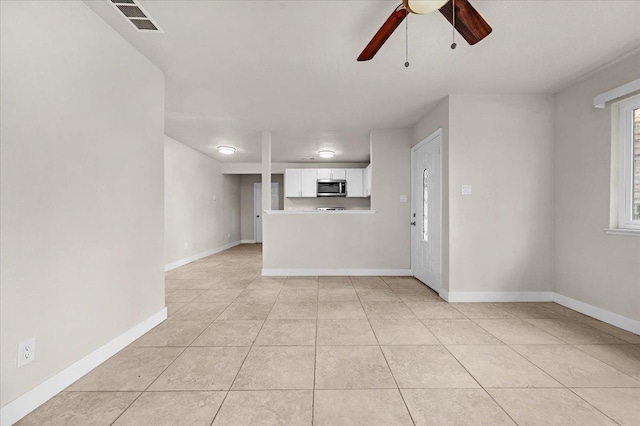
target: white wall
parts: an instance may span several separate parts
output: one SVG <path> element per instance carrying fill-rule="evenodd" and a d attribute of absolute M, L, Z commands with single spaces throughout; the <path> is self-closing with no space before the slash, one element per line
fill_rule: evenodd
<path fill-rule="evenodd" d="M 221 164 L 215 160 L 165 135 L 164 147 L 165 173 L 165 259 L 167 265 L 240 241 L 240 177 L 236 175 L 222 175 Z"/>
<path fill-rule="evenodd" d="M 240 175 L 241 209 L 241 241 L 255 241 L 254 230 L 254 183 L 261 183 L 262 177 L 260 174 Z M 279 209 L 282 210 L 284 203 L 284 175 L 280 174 L 271 174 L 271 183 L 279 183 Z"/>
<path fill-rule="evenodd" d="M 550 291 L 552 287 L 553 173 L 553 132 L 554 126 L 553 99 L 552 95 L 452 95 L 450 99 L 449 172 L 450 214 L 450 291 Z M 461 196 L 462 184 L 473 184 L 473 196 Z"/>
<path fill-rule="evenodd" d="M 555 229 L 555 256 L 554 278 L 556 292 L 589 304 L 640 321 L 640 237 L 607 235 L 603 231 L 609 224 L 611 157 L 611 105 L 604 110 L 592 108 L 593 97 L 640 77 L 640 54 L 636 54 L 576 83 L 558 93 L 555 100 L 556 118 L 555 147 L 555 207 L 554 211 Z"/>
<path fill-rule="evenodd" d="M 82 2 L 1 2 L 1 188 L 1 259 L 1 405 L 5 405 L 164 308 L 163 241 L 163 184 L 164 75 Z M 36 361 L 17 369 L 17 344 L 29 338 L 36 338 Z"/>
<path fill-rule="evenodd" d="M 400 195 L 410 195 L 409 149 L 411 142 L 411 132 L 407 129 L 395 130 L 373 131 L 371 135 L 372 187 L 371 207 L 379 211 L 375 214 L 341 215 L 265 215 L 263 253 L 264 269 L 369 269 L 406 270 L 410 268 L 409 203 L 399 203 Z"/>
<path fill-rule="evenodd" d="M 551 95 L 452 95 L 440 103 L 413 128 L 413 144 L 417 143 L 439 128 L 443 130 L 443 288 L 451 292 L 485 292 L 548 291 L 552 290 L 553 159 L 553 99 Z M 461 184 L 473 184 L 473 196 L 461 196 Z"/>

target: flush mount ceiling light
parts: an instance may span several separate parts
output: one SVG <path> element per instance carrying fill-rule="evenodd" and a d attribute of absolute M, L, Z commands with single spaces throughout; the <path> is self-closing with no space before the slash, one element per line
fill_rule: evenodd
<path fill-rule="evenodd" d="M 235 154 L 236 150 L 236 148 L 227 146 L 219 146 L 221 147 L 217 147 L 218 152 L 225 155 L 230 155 Z"/>
<path fill-rule="evenodd" d="M 455 35 L 456 30 L 471 46 L 482 40 L 492 32 L 492 28 L 469 2 L 469 0 L 403 0 L 402 4 L 397 7 L 370 41 L 358 57 L 356 61 L 368 61 L 372 59 L 391 35 L 396 30 L 409 14 L 415 14 L 420 15 L 432 13 L 438 10 L 449 22 L 453 26 L 451 50 L 456 48 Z M 408 46 L 408 22 L 405 37 Z M 407 59 L 405 66 L 409 66 Z"/>
<path fill-rule="evenodd" d="M 448 0 L 404 0 L 405 7 L 412 13 L 417 14 L 426 14 L 434 12 L 438 10 L 447 3 Z"/>
<path fill-rule="evenodd" d="M 335 154 L 335 152 L 330 150 L 321 150 L 323 151 L 319 151 L 318 154 L 321 158 L 333 158 Z"/>

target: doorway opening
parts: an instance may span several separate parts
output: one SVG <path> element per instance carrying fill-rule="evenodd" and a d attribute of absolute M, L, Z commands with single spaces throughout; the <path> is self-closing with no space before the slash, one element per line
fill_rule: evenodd
<path fill-rule="evenodd" d="M 262 183 L 254 183 L 254 234 L 256 243 L 262 243 L 263 240 L 262 235 L 262 218 L 263 214 L 262 209 Z M 279 182 L 271 182 L 271 210 L 279 210 Z"/>

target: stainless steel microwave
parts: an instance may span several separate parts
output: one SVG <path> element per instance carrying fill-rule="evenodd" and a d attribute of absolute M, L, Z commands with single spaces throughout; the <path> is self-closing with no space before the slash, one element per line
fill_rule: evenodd
<path fill-rule="evenodd" d="M 317 180 L 317 197 L 346 197 L 347 193 L 346 180 Z"/>

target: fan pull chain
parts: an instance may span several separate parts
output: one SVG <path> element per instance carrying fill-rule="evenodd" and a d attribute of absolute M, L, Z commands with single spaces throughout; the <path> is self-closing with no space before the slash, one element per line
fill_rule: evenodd
<path fill-rule="evenodd" d="M 453 20 L 452 37 L 452 41 L 451 48 L 452 50 L 456 49 L 457 45 L 455 41 L 455 33 L 456 17 L 456 13 L 455 0 L 452 0 L 453 14 Z"/>
<path fill-rule="evenodd" d="M 407 69 L 410 65 L 408 58 L 408 48 L 409 50 L 408 43 L 408 33 L 409 29 L 408 28 L 409 18 L 409 14 L 407 14 L 405 22 L 405 26 L 406 32 L 405 30 L 406 36 L 406 41 L 405 39 L 406 44 L 405 57 L 405 63 L 404 65 Z"/>

